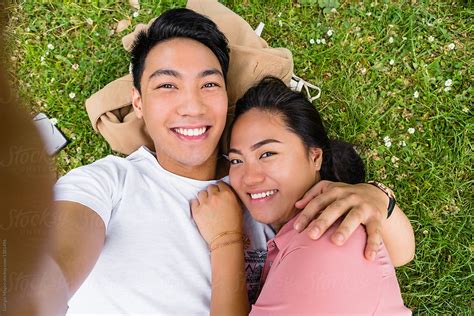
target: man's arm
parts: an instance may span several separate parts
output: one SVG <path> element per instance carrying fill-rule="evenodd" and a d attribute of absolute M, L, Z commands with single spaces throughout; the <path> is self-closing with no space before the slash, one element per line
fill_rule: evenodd
<path fill-rule="evenodd" d="M 387 219 L 388 196 L 375 186 L 363 183 L 354 185 L 325 181 L 321 181 L 307 192 L 301 200 L 296 203 L 296 207 L 303 209 L 295 223 L 295 228 L 300 231 L 306 228 L 309 235 L 312 239 L 317 239 L 341 216 L 346 215 L 343 221 L 331 238 L 335 244 L 342 245 L 360 224 L 365 224 L 368 236 L 365 252 L 365 257 L 370 260 L 374 258 L 383 239 L 394 266 L 401 266 L 413 260 L 415 249 L 415 241 L 412 227 L 408 219 L 397 205 L 391 216 Z"/>
<path fill-rule="evenodd" d="M 56 201 L 54 204 L 54 212 L 55 217 L 51 228 L 52 232 L 52 241 L 49 249 L 51 257 L 59 266 L 67 283 L 68 293 L 68 299 L 75 293 L 93 268 L 101 252 L 105 239 L 105 225 L 99 215 L 89 208 L 79 203 L 67 201 Z"/>

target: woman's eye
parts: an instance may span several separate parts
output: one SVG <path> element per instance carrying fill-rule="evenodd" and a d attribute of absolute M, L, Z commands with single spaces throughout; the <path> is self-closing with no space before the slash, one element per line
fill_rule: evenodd
<path fill-rule="evenodd" d="M 265 158 L 275 155 L 275 153 L 271 152 L 267 152 L 263 153 L 260 157 L 261 158 Z"/>
<path fill-rule="evenodd" d="M 235 165 L 241 163 L 242 161 L 238 159 L 230 159 L 229 161 L 231 165 Z"/>
<path fill-rule="evenodd" d="M 218 87 L 219 85 L 216 83 L 212 82 L 208 83 L 207 83 L 202 86 L 206 88 Z"/>

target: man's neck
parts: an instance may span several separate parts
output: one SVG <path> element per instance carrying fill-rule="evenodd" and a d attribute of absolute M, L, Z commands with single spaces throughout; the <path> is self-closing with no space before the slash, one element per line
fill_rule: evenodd
<path fill-rule="evenodd" d="M 166 159 L 160 159 L 159 155 L 156 157 L 160 165 L 166 170 L 174 174 L 184 177 L 196 180 L 204 181 L 215 180 L 216 178 L 217 154 L 213 154 L 206 162 L 201 165 L 193 166 L 186 165 L 178 163 L 175 161 L 169 161 Z"/>

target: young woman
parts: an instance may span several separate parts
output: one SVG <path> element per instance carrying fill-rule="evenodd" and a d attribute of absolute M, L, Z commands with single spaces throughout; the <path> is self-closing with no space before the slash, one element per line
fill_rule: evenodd
<path fill-rule="evenodd" d="M 349 143 L 329 141 L 318 112 L 302 94 L 293 92 L 279 79 L 267 77 L 248 91 L 237 103 L 235 117 L 232 128 L 228 158 L 231 164 L 229 176 L 231 185 L 252 216 L 258 221 L 270 225 L 276 232 L 276 237 L 268 242 L 268 252 L 261 280 L 261 291 L 250 315 L 336 315 L 353 314 L 408 315 L 412 313 L 403 304 L 393 265 L 383 244 L 374 261 L 365 260 L 363 251 L 367 236 L 362 225 L 342 247 L 335 246 L 329 239 L 335 227 L 330 228 L 319 240 L 315 241 L 293 229 L 293 223 L 299 211 L 294 205 L 310 187 L 322 180 L 328 180 L 352 183 L 364 182 L 364 167 L 360 158 Z M 232 199 L 232 191 L 224 184 L 220 184 L 199 195 L 192 205 L 193 216 L 212 253 L 221 253 L 210 257 L 214 268 L 218 268 L 221 273 L 213 274 L 213 291 L 219 291 L 219 302 L 212 303 L 222 312 L 229 303 L 238 300 L 245 304 L 245 293 L 239 281 L 243 282 L 243 267 L 238 255 L 244 250 L 240 209 Z M 226 209 L 218 209 L 221 205 L 227 205 Z"/>

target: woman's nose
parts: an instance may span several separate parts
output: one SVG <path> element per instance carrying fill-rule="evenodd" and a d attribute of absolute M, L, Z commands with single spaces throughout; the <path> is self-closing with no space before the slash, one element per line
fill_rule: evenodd
<path fill-rule="evenodd" d="M 245 185 L 249 186 L 253 186 L 259 184 L 264 180 L 265 176 L 262 169 L 257 165 L 259 164 L 247 164 L 247 165 L 244 170 L 244 173 L 242 178 Z"/>

